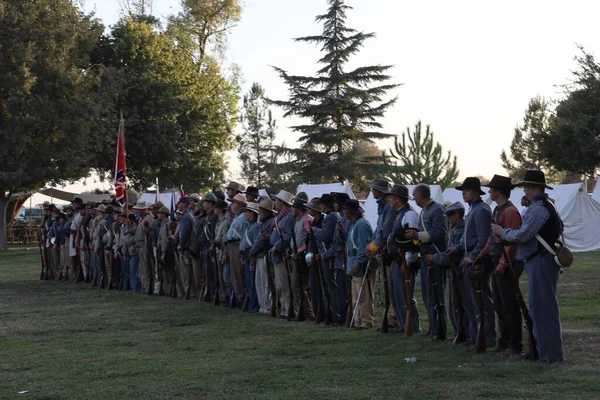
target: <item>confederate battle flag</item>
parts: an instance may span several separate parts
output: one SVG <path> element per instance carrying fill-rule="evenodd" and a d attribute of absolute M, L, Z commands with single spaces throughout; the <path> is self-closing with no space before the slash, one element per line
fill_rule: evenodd
<path fill-rule="evenodd" d="M 114 182 L 116 194 L 116 201 L 123 206 L 125 206 L 126 200 L 126 166 L 125 155 L 126 157 L 125 148 L 124 125 L 124 119 L 122 117 L 119 124 L 117 147 L 115 175 L 115 180 Z"/>

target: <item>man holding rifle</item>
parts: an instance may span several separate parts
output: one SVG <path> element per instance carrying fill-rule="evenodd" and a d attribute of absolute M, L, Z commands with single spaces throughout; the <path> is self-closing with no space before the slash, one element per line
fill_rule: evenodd
<path fill-rule="evenodd" d="M 250 256 L 256 259 L 256 278 L 255 283 L 260 315 L 271 315 L 273 310 L 272 306 L 276 304 L 276 295 L 275 286 L 272 274 L 272 269 L 268 260 L 267 254 L 269 247 L 269 240 L 272 232 L 271 228 L 274 221 L 274 216 L 273 203 L 269 198 L 265 198 L 260 201 L 259 208 L 260 234 L 250 250 Z M 270 300 L 269 293 L 272 297 Z"/>
<path fill-rule="evenodd" d="M 528 276 L 529 294 L 529 302 L 539 353 L 539 360 L 546 362 L 555 362 L 564 360 L 560 316 L 557 298 L 557 286 L 560 268 L 555 262 L 553 254 L 547 250 L 542 241 L 553 248 L 563 230 L 563 224 L 554 206 L 549 200 L 545 190 L 552 188 L 546 184 L 545 176 L 542 171 L 527 171 L 523 180 L 516 186 L 523 186 L 527 197 L 531 201 L 531 205 L 524 216 L 522 226 L 518 229 L 506 229 L 494 224 L 492 228 L 494 235 L 509 243 L 519 243 L 517 259 L 524 260 Z M 527 359 L 531 354 L 523 354 Z"/>

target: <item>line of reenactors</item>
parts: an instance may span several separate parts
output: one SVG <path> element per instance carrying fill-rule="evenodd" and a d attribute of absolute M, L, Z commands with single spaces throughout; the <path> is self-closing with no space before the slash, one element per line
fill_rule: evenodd
<path fill-rule="evenodd" d="M 380 331 L 412 336 L 413 332 L 458 344 L 474 345 L 477 351 L 495 345 L 495 354 L 522 354 L 522 300 L 518 286 L 519 275 L 526 269 L 529 276 L 530 336 L 530 350 L 521 356 L 550 362 L 564 359 L 556 291 L 559 269 L 535 236 L 539 234 L 549 243 L 555 243 L 562 232 L 562 223 L 555 209 L 549 207 L 545 179 L 541 171 L 529 171 L 521 184 L 532 204 L 523 217 L 509 199 L 514 186 L 509 178 L 496 175 L 489 184 L 491 199 L 498 204 L 493 212 L 483 200 L 480 179 L 468 177 L 458 189 L 470 207 L 466 220 L 463 203 L 444 205 L 432 200 L 429 185 L 417 184 L 411 196 L 407 187 L 379 177 L 370 186 L 378 205 L 378 222 L 373 231 L 360 203 L 344 193 L 329 193 L 309 200 L 305 193 L 294 195 L 282 190 L 275 197 L 260 196 L 258 189 L 230 182 L 225 193 L 217 191 L 202 197 L 196 194 L 179 199 L 175 216 L 160 200 L 152 205 L 138 201 L 129 215 L 114 203 L 96 205 L 76 199 L 64 210 L 45 204 L 46 216 L 42 226 L 43 278 L 89 282 L 92 287 L 125 290 L 188 300 L 196 299 L 258 315 L 366 330 L 374 329 L 377 282 L 384 288 L 384 311 Z M 416 289 L 418 278 L 429 329 L 422 333 Z M 422 210 L 418 214 L 408 203 L 413 199 Z M 450 336 L 447 325 L 448 316 L 455 335 Z M 447 313 L 446 286 L 449 290 Z"/>

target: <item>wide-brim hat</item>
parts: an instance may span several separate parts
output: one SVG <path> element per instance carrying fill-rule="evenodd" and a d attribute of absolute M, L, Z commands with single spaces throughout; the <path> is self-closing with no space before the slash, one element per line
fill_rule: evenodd
<path fill-rule="evenodd" d="M 303 192 L 298 192 L 295 197 L 295 200 L 300 200 L 306 203 L 309 201 L 308 195 L 307 193 L 302 191 Z"/>
<path fill-rule="evenodd" d="M 100 204 L 99 206 L 94 209 L 101 212 L 104 212 L 106 210 L 106 206 L 104 204 Z"/>
<path fill-rule="evenodd" d="M 119 214 L 123 212 L 123 209 L 120 207 L 113 207 L 113 214 L 115 213 L 119 213 Z"/>
<path fill-rule="evenodd" d="M 522 181 L 518 182 L 515 186 L 526 186 L 528 185 L 541 186 L 547 189 L 553 190 L 552 186 L 547 185 L 544 172 L 539 170 L 527 170 Z"/>
<path fill-rule="evenodd" d="M 249 195 L 258 196 L 256 197 L 260 196 L 260 194 L 258 188 L 253 186 L 248 186 L 246 189 L 244 194 Z"/>
<path fill-rule="evenodd" d="M 335 201 L 334 196 L 330 194 L 324 194 L 319 198 L 320 203 L 328 206 L 331 208 L 333 208 Z"/>
<path fill-rule="evenodd" d="M 274 197 L 277 199 L 290 206 L 294 203 L 293 202 L 294 196 L 290 193 L 284 190 L 282 190 Z"/>
<path fill-rule="evenodd" d="M 487 184 L 482 185 L 483 187 L 487 187 L 495 189 L 507 189 L 511 190 L 515 188 L 515 184 L 512 184 L 512 179 L 509 177 L 507 177 L 499 175 L 494 175 L 491 181 Z"/>
<path fill-rule="evenodd" d="M 219 199 L 224 201 L 226 197 L 223 191 L 219 190 L 215 191 L 212 193 Z"/>
<path fill-rule="evenodd" d="M 42 203 L 42 207 L 44 210 L 48 210 L 49 209 L 51 205 L 49 201 L 44 201 L 43 205 Z"/>
<path fill-rule="evenodd" d="M 220 200 L 220 199 L 215 202 L 215 208 L 220 209 L 226 209 L 228 207 L 228 203 L 223 200 Z"/>
<path fill-rule="evenodd" d="M 364 213 L 364 209 L 361 206 L 358 200 L 352 199 L 347 199 L 342 208 L 345 209 L 350 212 L 357 213 Z"/>
<path fill-rule="evenodd" d="M 157 213 L 160 213 L 165 215 L 169 215 L 171 214 L 170 209 L 165 206 L 163 206 L 159 209 L 158 209 Z"/>
<path fill-rule="evenodd" d="M 73 206 L 69 204 L 70 205 L 66 205 L 63 207 L 63 211 L 65 212 L 69 210 L 73 210 L 74 208 Z"/>
<path fill-rule="evenodd" d="M 194 193 L 190 195 L 189 194 L 188 198 L 196 203 L 200 201 L 201 201 L 201 197 L 198 193 Z"/>
<path fill-rule="evenodd" d="M 253 202 L 248 202 L 244 208 L 243 210 L 246 211 L 250 211 L 256 213 L 254 214 L 259 214 L 259 206 L 257 203 Z"/>
<path fill-rule="evenodd" d="M 60 213 L 58 217 L 59 219 L 63 219 L 67 220 L 68 218 L 68 216 L 64 213 Z"/>
<path fill-rule="evenodd" d="M 83 203 L 83 199 L 80 197 L 76 197 L 78 196 L 74 197 L 71 201 L 71 203 Z"/>
<path fill-rule="evenodd" d="M 186 197 L 183 197 L 178 200 L 177 205 L 179 204 L 183 204 L 190 205 L 190 199 Z"/>
<path fill-rule="evenodd" d="M 263 209 L 270 212 L 275 212 L 274 207 L 274 203 L 271 199 L 267 198 L 263 198 L 259 203 L 259 208 Z"/>
<path fill-rule="evenodd" d="M 139 202 L 132 207 L 132 209 L 137 210 L 142 210 L 147 209 L 149 208 L 149 204 L 147 202 L 143 201 L 142 201 L 140 202 Z"/>
<path fill-rule="evenodd" d="M 320 208 L 321 201 L 319 197 L 314 197 L 316 198 L 312 198 L 306 205 L 307 208 L 316 212 L 320 212 L 321 211 Z M 332 203 L 330 204 L 333 204 L 333 200 L 332 198 Z"/>
<path fill-rule="evenodd" d="M 104 211 L 104 214 L 113 214 L 114 212 L 114 208 L 111 206 L 107 206 Z"/>
<path fill-rule="evenodd" d="M 208 194 L 202 198 L 202 201 L 205 201 L 215 203 L 217 202 L 217 197 L 212 193 L 210 193 Z"/>
<path fill-rule="evenodd" d="M 465 212 L 465 208 L 464 205 L 460 202 L 456 202 L 449 205 L 445 208 L 445 214 L 448 215 L 458 212 L 463 214 L 464 216 Z"/>
<path fill-rule="evenodd" d="M 293 208 L 297 208 L 302 210 L 306 210 L 307 208 L 307 202 L 306 202 L 302 199 L 300 199 L 296 198 L 293 203 L 292 206 Z"/>
<path fill-rule="evenodd" d="M 350 197 L 347 193 L 341 192 L 332 192 L 330 193 L 333 197 L 335 202 L 339 203 L 343 205 L 344 205 L 346 201 L 350 199 Z"/>
<path fill-rule="evenodd" d="M 396 196 L 407 200 L 411 200 L 408 187 L 404 186 L 406 185 L 397 184 L 392 187 L 390 191 L 390 195 Z"/>
<path fill-rule="evenodd" d="M 242 185 L 234 181 L 230 181 L 226 187 L 226 189 L 231 189 L 237 191 L 241 193 L 244 191 L 245 187 Z"/>
<path fill-rule="evenodd" d="M 479 178 L 475 177 L 468 177 L 464 180 L 463 184 L 455 188 L 455 189 L 460 191 L 465 190 L 469 190 L 471 189 L 478 190 L 480 195 L 485 195 L 486 193 L 481 190 L 481 182 Z"/>
<path fill-rule="evenodd" d="M 390 193 L 391 187 L 391 185 L 389 181 L 385 178 L 376 178 L 368 187 L 372 189 L 377 190 L 385 194 L 386 194 Z"/>
<path fill-rule="evenodd" d="M 163 202 L 159 200 L 159 201 L 156 202 L 150 207 L 154 210 L 158 210 L 162 207 L 165 206 Z"/>
<path fill-rule="evenodd" d="M 245 207 L 247 204 L 246 200 L 244 195 L 238 193 L 233 198 L 227 199 L 231 202 L 235 202 L 240 204 Z"/>

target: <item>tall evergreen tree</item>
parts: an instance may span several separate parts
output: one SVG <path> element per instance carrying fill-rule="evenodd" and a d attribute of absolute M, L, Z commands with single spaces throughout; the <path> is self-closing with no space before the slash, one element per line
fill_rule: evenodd
<path fill-rule="evenodd" d="M 273 118 L 266 99 L 264 90 L 260 84 L 254 83 L 249 91 L 244 97 L 243 102 L 243 106 L 240 117 L 240 122 L 242 127 L 243 133 L 237 136 L 239 158 L 242 164 L 242 176 L 249 182 L 257 184 L 260 188 L 266 182 L 266 175 L 269 171 L 269 158 L 271 152 L 273 152 L 273 142 L 275 138 L 276 122 Z"/>
<path fill-rule="evenodd" d="M 388 167 L 388 174 L 394 182 L 405 184 L 416 184 L 423 183 L 440 185 L 445 188 L 451 186 L 458 177 L 457 157 L 452 155 L 450 151 L 444 153 L 441 145 L 434 140 L 434 133 L 427 124 L 424 134 L 422 130 L 422 122 L 418 121 L 413 131 L 409 128 L 400 136 L 395 137 L 393 149 L 389 149 L 389 157 L 383 157 Z"/>
<path fill-rule="evenodd" d="M 360 67 L 352 70 L 348 69 L 348 63 L 352 56 L 358 53 L 367 39 L 374 38 L 376 34 L 360 32 L 346 26 L 346 13 L 351 7 L 344 4 L 344 0 L 328 0 L 328 12 L 315 18 L 317 22 L 324 25 L 321 35 L 302 37 L 293 40 L 317 44 L 324 56 L 317 62 L 323 67 L 317 71 L 316 76 L 297 76 L 288 74 L 284 69 L 274 67 L 289 88 L 289 100 L 273 102 L 286 110 L 285 116 L 297 116 L 307 120 L 306 124 L 292 126 L 292 130 L 300 134 L 298 140 L 301 146 L 297 149 L 288 149 L 290 153 L 296 155 L 295 165 L 304 182 L 344 182 L 360 175 L 362 170 L 370 167 L 363 159 L 355 157 L 355 149 L 357 144 L 384 138 L 390 135 L 381 132 L 382 124 L 378 121 L 395 102 L 395 98 L 388 100 L 384 99 L 389 91 L 399 87 L 395 84 L 387 83 L 391 78 L 387 73 L 393 67 L 380 65 Z"/>
<path fill-rule="evenodd" d="M 544 171 L 549 182 L 558 183 L 562 181 L 564 174 L 551 166 L 543 157 L 541 146 L 541 141 L 552 130 L 552 115 L 550 109 L 550 104 L 542 96 L 536 96 L 530 100 L 523 120 L 523 124 L 515 128 L 513 138 L 510 147 L 510 155 L 503 149 L 501 155 L 502 166 L 513 179 L 521 179 L 524 175 L 525 171 L 535 169 Z"/>

